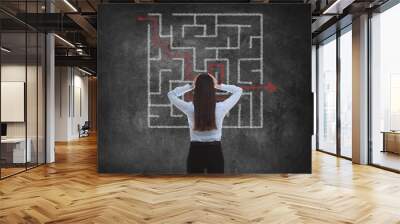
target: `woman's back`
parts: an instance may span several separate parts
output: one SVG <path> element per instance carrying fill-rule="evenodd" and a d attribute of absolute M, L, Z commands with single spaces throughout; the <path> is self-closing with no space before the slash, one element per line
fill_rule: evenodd
<path fill-rule="evenodd" d="M 185 93 L 192 90 L 194 88 L 188 84 L 182 87 L 178 87 L 168 93 L 168 96 L 171 102 L 187 116 L 190 131 L 190 135 L 191 141 L 209 142 L 221 140 L 223 119 L 233 106 L 237 103 L 241 96 L 242 92 L 242 88 L 232 85 L 227 85 L 223 84 L 219 85 L 218 89 L 232 93 L 232 95 L 227 99 L 221 102 L 216 103 L 215 110 L 215 119 L 216 129 L 204 131 L 200 131 L 194 130 L 195 113 L 194 106 L 192 102 L 186 102 L 178 98 Z"/>

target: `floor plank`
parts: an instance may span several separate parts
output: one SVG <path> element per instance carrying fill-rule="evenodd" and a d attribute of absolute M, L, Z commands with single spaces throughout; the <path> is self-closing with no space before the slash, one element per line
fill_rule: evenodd
<path fill-rule="evenodd" d="M 96 140 L 94 136 L 65 144 L 56 144 L 56 163 L 37 168 L 0 181 L 0 223 L 375 223 L 400 223 L 400 175 L 369 166 L 353 165 L 350 161 L 313 151 L 313 175 L 246 175 L 219 177 L 145 176 L 118 174 L 98 174 L 96 170 Z"/>

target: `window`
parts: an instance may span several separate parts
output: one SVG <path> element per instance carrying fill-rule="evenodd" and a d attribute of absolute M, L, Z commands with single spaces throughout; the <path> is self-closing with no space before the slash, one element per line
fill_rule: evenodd
<path fill-rule="evenodd" d="M 345 157 L 352 158 L 352 37 L 351 26 L 350 26 L 343 31 L 340 37 L 340 145 L 340 154 Z"/>
<path fill-rule="evenodd" d="M 338 35 L 334 35 L 329 38 L 318 45 L 317 56 L 318 73 L 317 76 L 318 89 L 317 87 L 318 103 L 317 108 L 318 120 L 317 124 L 318 130 L 317 146 L 319 150 L 330 153 L 350 159 L 352 156 L 352 28 L 351 24 L 339 31 Z"/>
<path fill-rule="evenodd" d="M 399 61 L 400 43 L 400 31 L 397 24 L 400 20 L 400 5 L 397 5 L 381 13 L 373 15 L 371 19 L 371 70 L 371 105 L 370 118 L 371 122 L 370 129 L 372 143 L 371 156 L 373 164 L 393 169 L 400 170 L 400 75 L 400 65 Z"/>
<path fill-rule="evenodd" d="M 336 79 L 337 75 L 336 68 L 336 36 L 333 36 L 323 43 L 319 45 L 318 52 L 318 149 L 332 153 L 336 153 L 336 125 L 337 127 L 336 118 Z"/>
<path fill-rule="evenodd" d="M 317 149 L 316 142 L 316 136 L 317 128 L 316 130 L 317 122 L 316 116 L 317 110 L 316 106 L 317 104 L 317 99 L 316 95 L 317 91 L 316 87 L 317 73 L 317 60 L 316 62 L 317 56 L 316 49 L 317 49 L 315 45 L 313 45 L 312 48 L 312 82 L 313 102 L 313 109 L 314 113 L 313 124 L 312 146 L 312 150 L 316 150 Z"/>

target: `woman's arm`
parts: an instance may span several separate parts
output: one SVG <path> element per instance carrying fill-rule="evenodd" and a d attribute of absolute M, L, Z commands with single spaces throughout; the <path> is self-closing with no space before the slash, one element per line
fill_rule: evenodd
<path fill-rule="evenodd" d="M 191 103 L 185 101 L 179 98 L 180 96 L 185 95 L 183 94 L 190 91 L 193 89 L 192 85 L 188 84 L 185 85 L 180 87 L 176 87 L 175 89 L 168 92 L 168 97 L 171 103 L 177 107 L 179 109 L 186 114 L 191 110 Z"/>
<path fill-rule="evenodd" d="M 243 91 L 240 87 L 233 85 L 231 85 L 221 84 L 215 87 L 218 89 L 232 93 L 232 95 L 227 99 L 222 102 L 221 103 L 224 113 L 227 113 L 239 100 L 241 96 Z"/>

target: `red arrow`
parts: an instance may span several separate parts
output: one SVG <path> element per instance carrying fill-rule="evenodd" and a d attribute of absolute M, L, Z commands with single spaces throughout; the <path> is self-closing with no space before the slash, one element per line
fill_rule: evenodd
<path fill-rule="evenodd" d="M 265 90 L 269 93 L 271 94 L 277 91 L 277 86 L 273 84 L 273 83 L 269 81 L 269 82 L 263 84 L 255 85 L 245 86 L 241 86 L 242 89 L 250 91 L 255 90 Z"/>

